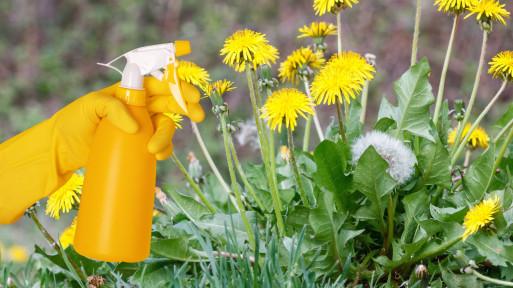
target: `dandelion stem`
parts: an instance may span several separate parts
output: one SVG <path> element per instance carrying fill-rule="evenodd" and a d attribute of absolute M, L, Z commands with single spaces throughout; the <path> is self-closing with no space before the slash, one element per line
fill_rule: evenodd
<path fill-rule="evenodd" d="M 485 281 L 487 281 L 495 284 L 509 287 L 513 287 L 513 282 L 510 282 L 492 278 L 486 276 L 481 274 L 474 269 L 472 269 L 472 273 L 477 277 Z"/>
<path fill-rule="evenodd" d="M 368 98 L 369 86 L 369 81 L 365 79 L 365 83 L 363 87 L 361 102 L 362 108 L 362 112 L 360 116 L 360 121 L 362 124 L 363 125 L 365 124 L 366 112 L 367 102 Z"/>
<path fill-rule="evenodd" d="M 181 171 L 193 189 L 197 194 L 202 201 L 213 214 L 217 213 L 216 209 L 214 207 L 202 192 L 200 188 L 198 186 L 194 181 L 187 171 L 174 152 L 171 156 L 174 161 Z"/>
<path fill-rule="evenodd" d="M 251 246 L 254 252 L 255 250 L 255 242 L 254 238 L 245 210 L 242 200 L 240 191 L 239 191 L 233 166 L 232 159 L 230 151 L 229 138 L 230 137 L 227 131 L 227 127 L 226 122 L 224 115 L 220 115 L 221 122 L 224 142 L 225 146 L 226 157 L 228 164 L 230 176 L 232 183 L 232 188 L 235 193 L 239 209 Z"/>
<path fill-rule="evenodd" d="M 472 153 L 472 150 L 471 149 L 467 149 L 464 162 L 463 166 L 466 167 L 468 166 L 470 161 L 470 157 Z"/>
<path fill-rule="evenodd" d="M 341 11 L 339 11 L 336 16 L 337 18 L 337 43 L 338 53 L 341 53 L 342 51 L 342 47 L 341 30 Z"/>
<path fill-rule="evenodd" d="M 417 61 L 418 40 L 419 38 L 420 28 L 421 8 L 422 0 L 417 0 L 416 16 L 415 20 L 415 24 L 413 40 L 412 45 L 411 66 L 415 65 Z"/>
<path fill-rule="evenodd" d="M 235 165 L 244 184 L 255 201 L 260 209 L 260 210 L 265 211 L 265 207 L 263 205 L 261 201 L 248 181 L 243 169 L 242 168 L 238 159 L 238 157 L 232 140 L 230 136 L 230 141 L 229 141 L 231 153 L 232 154 Z"/>
<path fill-rule="evenodd" d="M 501 149 L 494 164 L 494 169 L 491 171 L 497 171 L 504 154 L 508 147 L 510 142 L 513 137 L 513 129 L 511 129 L 506 139 L 501 147 Z"/>
<path fill-rule="evenodd" d="M 461 151 L 457 152 L 459 149 L 460 142 L 464 128 L 469 119 L 470 115 L 477 92 L 479 86 L 480 78 L 484 61 L 485 51 L 486 53 L 487 37 L 488 33 L 485 29 L 483 32 L 483 37 L 480 57 L 478 67 L 474 84 L 472 92 L 467 109 L 466 110 L 464 118 L 456 134 L 454 143 L 450 155 L 455 163 L 455 154 L 461 153 Z M 468 132 L 467 135 L 471 135 L 471 131 Z"/>
<path fill-rule="evenodd" d="M 459 145 L 451 160 L 451 165 L 453 166 L 464 148 L 468 140 L 475 129 L 494 104 L 502 93 L 506 87 L 508 81 L 504 81 L 501 87 L 494 97 L 478 117 L 469 130 L 462 141 Z M 454 141 L 455 145 L 461 137 L 461 132 L 458 139 L 458 133 Z M 464 127 L 466 122 L 462 122 L 459 130 L 463 130 L 462 127 Z M 470 110 L 468 110 L 465 115 L 470 114 Z M 453 148 L 454 151 L 454 145 Z"/>
<path fill-rule="evenodd" d="M 382 253 L 383 255 L 387 255 L 389 252 L 390 247 L 392 238 L 393 236 L 394 223 L 394 219 L 395 209 L 398 197 L 398 193 L 397 192 L 394 196 L 390 195 L 387 203 L 388 225 L 388 229 L 386 235 L 386 239 L 383 246 Z"/>
<path fill-rule="evenodd" d="M 341 99 L 337 99 L 336 102 L 337 114 L 338 116 L 340 132 L 343 142 L 347 142 L 343 124 L 342 111 L 340 100 Z"/>
<path fill-rule="evenodd" d="M 321 142 L 324 141 L 324 134 L 323 134 L 319 119 L 314 107 L 311 107 L 314 109 L 315 113 L 313 116 L 314 123 L 320 140 Z M 308 97 L 311 98 L 310 84 L 307 78 L 304 82 L 305 86 L 305 91 Z"/>
<path fill-rule="evenodd" d="M 36 213 L 34 209 L 29 209 L 28 211 L 28 215 L 30 219 L 34 222 L 37 227 L 46 239 L 50 245 L 50 246 L 56 250 L 58 255 L 62 258 L 66 257 L 67 259 L 71 264 L 76 273 L 81 279 L 85 281 L 86 277 L 83 272 L 71 258 L 66 255 L 63 254 L 60 246 L 53 238 L 39 220 Z"/>
<path fill-rule="evenodd" d="M 293 169 L 300 195 L 304 205 L 310 207 L 310 204 L 308 200 L 305 192 L 302 185 L 295 157 L 294 148 L 293 137 L 292 130 L 287 128 L 290 154 L 291 165 Z"/>
<path fill-rule="evenodd" d="M 281 211 L 283 211 L 283 208 L 281 203 L 278 185 L 276 171 L 275 156 L 274 147 L 275 149 L 274 140 L 274 133 L 275 132 L 271 131 L 270 132 L 269 157 L 270 167 L 266 167 L 270 169 L 271 180 L 270 185 L 271 186 L 272 185 L 271 189 L 271 193 L 275 193 L 276 204 L 279 209 L 279 216 L 277 213 L 276 215 L 279 222 L 282 221 Z M 267 91 L 268 97 L 271 97 L 272 93 L 271 89 L 268 88 Z M 283 222 L 281 225 L 283 226 Z M 282 232 L 284 233 L 284 229 Z"/>
<path fill-rule="evenodd" d="M 510 120 L 504 128 L 499 132 L 495 138 L 494 137 L 493 143 L 497 143 L 500 138 L 502 138 L 507 131 L 508 130 L 513 126 L 513 119 L 511 120 Z"/>
<path fill-rule="evenodd" d="M 452 52 L 455 35 L 457 30 L 459 17 L 459 12 L 455 17 L 451 34 L 447 50 L 443 67 L 438 91 L 433 120 L 435 127 L 437 127 L 438 120 L 442 102 L 443 100 L 444 89 L 446 78 L 448 68 Z"/>
<path fill-rule="evenodd" d="M 226 193 L 227 194 L 232 198 L 230 189 L 224 180 L 210 155 L 199 131 L 197 124 L 191 120 L 192 129 L 196 137 L 202 151 L 210 167 Z"/>
<path fill-rule="evenodd" d="M 313 116 L 309 115 L 308 114 L 307 119 L 305 126 L 305 131 L 303 141 L 303 151 L 307 152 L 309 147 L 310 125 L 311 127 L 312 117 Z"/>

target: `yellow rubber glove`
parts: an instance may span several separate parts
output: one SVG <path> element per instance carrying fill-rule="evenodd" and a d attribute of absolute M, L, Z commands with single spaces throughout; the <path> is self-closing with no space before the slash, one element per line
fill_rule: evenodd
<path fill-rule="evenodd" d="M 0 144 L 0 225 L 13 223 L 23 216 L 25 210 L 39 200 L 48 196 L 67 182 L 73 172 L 85 166 L 88 159 L 90 148 L 96 128 L 102 118 L 106 118 L 116 127 L 127 133 L 136 133 L 139 125 L 131 116 L 125 105 L 113 96 L 119 83 L 104 89 L 90 93 L 76 100 L 59 111 L 49 119 Z M 183 111 L 166 89 L 165 84 L 151 77 L 146 77 L 143 83 L 148 95 L 146 104 L 155 128 L 155 133 L 148 143 L 148 150 L 159 160 L 167 159 L 172 153 L 173 146 L 171 141 L 175 130 L 175 124 L 170 118 L 162 114 L 163 112 L 187 115 L 192 121 L 199 122 L 204 119 L 204 112 L 199 104 L 200 92 L 192 85 L 182 81 L 182 86 L 185 100 L 188 107 L 188 114 Z"/>

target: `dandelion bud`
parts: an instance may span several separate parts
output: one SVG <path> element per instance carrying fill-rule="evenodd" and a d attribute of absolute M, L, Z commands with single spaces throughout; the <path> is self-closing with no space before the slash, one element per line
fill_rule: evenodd
<path fill-rule="evenodd" d="M 162 188 L 156 187 L 155 188 L 155 195 L 158 201 L 163 205 L 168 201 L 167 195 L 160 189 Z"/>
<path fill-rule="evenodd" d="M 364 57 L 368 64 L 369 64 L 375 68 L 376 66 L 376 55 L 370 53 L 366 53 L 364 56 Z"/>
<path fill-rule="evenodd" d="M 463 120 L 465 115 L 465 104 L 463 100 L 459 99 L 457 100 L 455 100 L 453 104 L 454 106 L 454 117 L 453 115 L 454 120 L 458 121 L 458 122 Z"/>
<path fill-rule="evenodd" d="M 266 64 L 265 64 L 261 66 L 260 67 L 259 69 L 260 79 L 265 80 L 272 80 L 272 72 L 270 66 Z"/>
<path fill-rule="evenodd" d="M 428 270 L 426 266 L 421 264 L 422 265 L 418 265 L 415 269 L 415 276 L 419 279 L 425 279 L 428 274 Z"/>
<path fill-rule="evenodd" d="M 188 171 L 191 177 L 195 182 L 199 183 L 201 178 L 202 178 L 202 167 L 199 161 L 195 156 L 193 152 L 189 152 L 187 157 L 188 163 L 189 161 Z"/>

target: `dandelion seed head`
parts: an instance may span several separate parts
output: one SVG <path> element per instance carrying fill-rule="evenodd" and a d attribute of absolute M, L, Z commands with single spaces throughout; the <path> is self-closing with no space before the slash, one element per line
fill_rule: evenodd
<path fill-rule="evenodd" d="M 410 148 L 405 145 L 400 141 L 381 131 L 371 131 L 361 136 L 355 140 L 351 148 L 352 152 L 352 161 L 355 166 L 362 155 L 369 146 L 373 146 L 376 151 L 389 165 L 387 173 L 400 184 L 403 184 L 410 179 L 414 172 L 414 166 L 417 161 L 415 155 Z"/>

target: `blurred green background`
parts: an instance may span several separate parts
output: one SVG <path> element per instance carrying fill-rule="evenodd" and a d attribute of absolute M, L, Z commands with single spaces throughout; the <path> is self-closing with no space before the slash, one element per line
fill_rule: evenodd
<path fill-rule="evenodd" d="M 310 44 L 310 38 L 297 39 L 298 28 L 313 21 L 337 22 L 333 15 L 316 16 L 312 8 L 313 0 L 187 0 L 151 0 L 147 1 L 125 0 L 84 1 L 80 0 L 2 0 L 0 5 L 0 138 L 1 142 L 50 117 L 62 107 L 91 91 L 111 85 L 121 78 L 117 72 L 98 66 L 96 62 L 105 62 L 137 47 L 180 40 L 191 40 L 192 53 L 181 59 L 195 62 L 209 71 L 213 81 L 226 78 L 235 82 L 238 89 L 230 93 L 226 99 L 231 110 L 232 120 L 249 120 L 252 116 L 245 74 L 235 72 L 223 63 L 219 52 L 226 38 L 238 29 L 248 28 L 266 34 L 271 44 L 280 50 L 280 60 L 272 67 L 276 78 L 278 66 L 293 50 Z M 371 129 L 383 96 L 395 104 L 393 82 L 409 67 L 416 0 L 362 0 L 360 4 L 342 13 L 343 48 L 363 54 L 372 53 L 377 55 L 377 77 L 371 84 L 366 131 Z M 468 100 L 474 80 L 481 43 L 481 33 L 474 16 L 460 21 L 447 79 L 445 97 L 451 101 L 459 98 Z M 420 40 L 418 58 L 428 57 L 432 68 L 431 82 L 436 92 L 453 18 L 437 11 L 433 0 L 423 0 Z M 0 242 L 5 246 L 21 244 L 32 250 L 34 243 L 45 246 L 44 240 L 27 217 L 14 224 L 0 227 Z M 216 132 L 217 120 L 211 112 L 209 100 L 203 100 L 206 118 L 199 128 L 223 174 L 227 177 L 221 136 Z M 209 169 L 192 133 L 190 123 L 185 119 L 182 130 L 177 131 L 174 140 L 176 154 L 185 164 L 187 152 L 194 151 L 207 173 Z M 489 38 L 486 62 L 500 51 L 513 49 L 513 27 L 496 24 Z M 475 106 L 475 116 L 487 104 L 501 83 L 484 72 Z M 164 182 L 184 187 L 183 176 L 170 159 L 159 163 L 157 185 Z M 486 118 L 483 126 L 487 128 L 504 111 L 511 100 L 512 87 L 508 87 L 500 100 L 504 105 L 498 104 Z M 42 220 L 54 236 L 70 224 L 74 215 L 67 215 L 57 222 L 43 215 Z M 238 149 L 242 163 L 258 161 L 258 153 L 248 145 L 238 145 Z M 328 125 L 335 113 L 334 107 L 321 106 L 317 108 L 323 126 Z M 331 36 L 326 39 L 329 45 L 328 58 L 336 49 L 336 36 Z M 508 2 L 506 9 L 513 11 L 513 3 Z M 38 211 L 44 215 L 44 200 Z M 318 140 L 312 135 L 312 149 Z M 301 122 L 296 134 L 302 134 Z"/>

